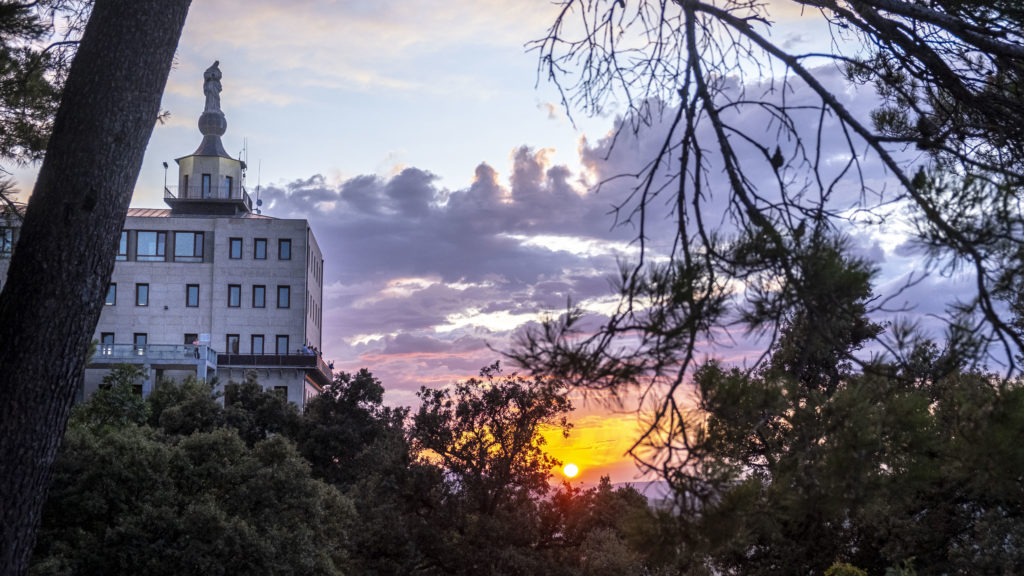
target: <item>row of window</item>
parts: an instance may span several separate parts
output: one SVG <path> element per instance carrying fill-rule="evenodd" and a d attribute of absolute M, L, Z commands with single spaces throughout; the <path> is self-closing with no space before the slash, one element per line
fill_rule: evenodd
<path fill-rule="evenodd" d="M 116 260 L 123 261 L 129 260 L 129 250 L 130 234 L 134 233 L 134 261 L 167 261 L 168 231 L 122 230 Z M 205 233 L 189 231 L 187 232 L 173 232 L 173 262 L 203 262 Z M 264 260 L 268 259 L 268 238 L 254 238 L 253 243 L 253 260 Z M 277 248 L 277 259 L 282 260 L 292 260 L 292 239 L 278 239 Z M 229 259 L 243 259 L 243 238 L 229 238 Z"/>
<path fill-rule="evenodd" d="M 253 241 L 253 259 L 258 260 L 263 260 L 267 259 L 268 242 L 267 238 L 255 238 Z M 243 238 L 232 237 L 229 241 L 229 259 L 243 259 Z M 278 247 L 277 256 L 279 260 L 291 260 L 292 256 L 292 243 L 291 239 L 278 239 Z"/>
<path fill-rule="evenodd" d="M 200 186 L 196 188 L 190 188 L 189 175 L 184 175 L 182 181 L 182 189 L 184 192 L 179 196 L 182 198 L 200 198 L 204 199 L 213 198 L 232 198 L 235 194 L 233 177 L 225 175 L 220 194 L 213 189 L 212 175 L 207 173 L 202 173 L 200 180 Z"/>
<path fill-rule="evenodd" d="M 266 285 L 253 285 L 251 292 L 251 308 L 266 308 L 267 289 Z M 199 307 L 200 299 L 200 284 L 186 284 L 185 289 L 185 307 Z M 148 306 L 150 299 L 150 287 L 148 283 L 136 283 L 135 288 L 135 306 Z M 228 308 L 236 308 L 241 307 L 242 291 L 242 286 L 237 284 L 228 285 L 227 304 Z M 277 308 L 290 308 L 290 285 L 278 285 L 277 290 Z M 115 306 L 117 302 L 117 283 L 110 283 L 106 294 L 105 305 L 110 306 Z"/>
<path fill-rule="evenodd" d="M 274 347 L 273 352 L 267 352 L 266 345 L 268 344 L 266 336 L 262 334 L 251 334 L 250 339 L 250 354 L 265 354 L 270 353 L 284 355 L 289 354 L 289 335 L 274 335 Z M 240 334 L 227 334 L 224 352 L 228 354 L 240 354 Z M 144 350 L 148 343 L 148 333 L 133 333 L 133 345 L 138 350 Z M 106 346 L 113 346 L 115 342 L 115 332 L 103 332 L 101 336 L 101 350 L 107 350 Z M 192 333 L 186 333 L 183 340 L 185 345 L 191 345 L 198 342 L 198 334 Z"/>
<path fill-rule="evenodd" d="M 318 259 L 312 254 L 311 243 L 307 243 L 307 267 L 312 273 L 318 284 L 322 284 L 322 271 L 323 261 Z"/>

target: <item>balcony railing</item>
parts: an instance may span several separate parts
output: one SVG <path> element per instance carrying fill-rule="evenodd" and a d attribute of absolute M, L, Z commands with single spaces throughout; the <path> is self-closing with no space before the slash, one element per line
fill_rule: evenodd
<path fill-rule="evenodd" d="M 304 368 L 315 368 L 326 382 L 330 382 L 333 378 L 333 372 L 320 356 L 305 354 L 218 354 L 219 366 L 285 367 Z"/>
<path fill-rule="evenodd" d="M 247 210 L 251 211 L 252 207 L 252 200 L 250 196 L 244 188 L 240 186 L 234 186 L 229 190 L 222 187 L 218 188 L 214 188 L 190 185 L 186 188 L 175 186 L 165 187 L 165 199 L 176 200 L 236 200 L 242 202 L 245 206 Z"/>
<path fill-rule="evenodd" d="M 99 344 L 89 364 L 117 364 L 121 363 L 161 365 L 195 365 L 205 361 L 208 365 L 216 367 L 218 360 L 218 353 L 208 346 L 186 345 L 165 345 L 155 344 L 138 346 L 133 344 Z"/>

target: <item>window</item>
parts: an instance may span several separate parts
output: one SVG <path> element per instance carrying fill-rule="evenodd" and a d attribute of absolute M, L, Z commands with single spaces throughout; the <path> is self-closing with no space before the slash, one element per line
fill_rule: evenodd
<path fill-rule="evenodd" d="M 116 260 L 121 261 L 126 261 L 128 258 L 128 231 L 122 229 L 120 237 L 118 251 L 116 258 Z"/>
<path fill-rule="evenodd" d="M 276 335 L 276 354 L 283 355 L 287 355 L 289 346 L 289 337 L 286 335 Z"/>
<path fill-rule="evenodd" d="M 254 285 L 252 295 L 252 308 L 264 308 L 266 304 L 266 287 L 263 285 Z"/>
<path fill-rule="evenodd" d="M 211 198 L 211 174 L 202 174 L 201 187 L 201 198 Z"/>
<path fill-rule="evenodd" d="M 0 228 L 0 257 L 10 257 L 13 252 L 13 244 L 14 246 L 13 238 L 14 228 Z"/>
<path fill-rule="evenodd" d="M 113 354 L 114 346 L 115 334 L 111 332 L 101 333 L 101 346 L 100 351 L 102 355 L 109 356 Z"/>
<path fill-rule="evenodd" d="M 230 176 L 225 176 L 225 198 L 231 198 L 233 190 L 233 178 Z"/>
<path fill-rule="evenodd" d="M 179 197 L 184 198 L 189 198 L 193 196 L 189 188 L 189 174 L 183 175 L 182 187 L 182 191 Z"/>
<path fill-rule="evenodd" d="M 256 238 L 254 241 L 254 259 L 261 260 L 267 258 L 267 239 L 263 238 Z"/>
<path fill-rule="evenodd" d="M 162 261 L 166 260 L 166 232 L 159 231 L 138 231 L 137 236 L 136 249 L 138 261 Z"/>
<path fill-rule="evenodd" d="M 106 294 L 105 303 L 106 306 L 112 306 L 116 305 L 116 283 L 110 283 Z"/>
<path fill-rule="evenodd" d="M 175 232 L 174 261 L 195 262 L 203 262 L 203 246 L 204 234 L 201 232 Z"/>
<path fill-rule="evenodd" d="M 186 307 L 199 307 L 199 284 L 188 284 L 186 287 Z"/>
<path fill-rule="evenodd" d="M 240 336 L 237 334 L 226 334 L 226 353 L 231 354 L 239 354 Z"/>
<path fill-rule="evenodd" d="M 228 285 L 228 307 L 240 307 L 241 291 L 241 285 Z"/>
<path fill-rule="evenodd" d="M 260 334 L 255 334 L 251 336 L 251 354 L 264 354 L 264 335 Z"/>
<path fill-rule="evenodd" d="M 277 308 L 290 308 L 290 286 L 278 286 L 277 291 Z"/>
<path fill-rule="evenodd" d="M 133 338 L 134 349 L 137 355 L 143 355 L 147 344 L 148 336 L 146 333 L 134 333 Z"/>
<path fill-rule="evenodd" d="M 149 306 L 149 284 L 136 284 L 136 300 L 135 302 L 136 306 Z"/>
<path fill-rule="evenodd" d="M 230 238 L 229 257 L 231 259 L 242 259 L 242 254 L 243 242 L 242 238 Z"/>
<path fill-rule="evenodd" d="M 198 343 L 198 334 L 194 333 L 186 333 L 183 340 L 185 345 L 193 345 Z"/>
<path fill-rule="evenodd" d="M 291 239 L 279 239 L 279 260 L 291 260 Z"/>

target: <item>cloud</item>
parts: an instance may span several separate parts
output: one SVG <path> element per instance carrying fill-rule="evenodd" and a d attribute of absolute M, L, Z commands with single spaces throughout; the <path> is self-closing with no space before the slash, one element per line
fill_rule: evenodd
<path fill-rule="evenodd" d="M 631 231 L 610 229 L 607 214 L 609 200 L 580 187 L 569 168 L 551 164 L 551 150 L 514 149 L 511 175 L 505 183 L 491 166 L 481 162 L 469 187 L 457 190 L 440 188 L 430 171 L 409 167 L 391 176 L 361 175 L 335 183 L 318 174 L 263 188 L 264 213 L 277 218 L 308 218 L 326 258 L 325 291 L 327 314 L 324 349 L 338 354 L 347 370 L 363 364 L 399 380 L 388 385 L 404 390 L 416 389 L 423 379 L 464 378 L 501 356 L 486 345 L 504 349 L 507 337 L 522 323 L 564 310 L 567 302 L 595 301 L 608 296 L 609 278 L 617 269 L 616 260 L 629 250 Z"/>
<path fill-rule="evenodd" d="M 275 217 L 308 218 L 328 261 L 325 271 L 328 312 L 323 349 L 336 355 L 343 370 L 367 366 L 385 381 L 395 403 L 423 384 L 441 385 L 474 375 L 479 367 L 495 361 L 518 329 L 564 312 L 568 301 L 589 307 L 584 329 L 597 328 L 617 302 L 610 286 L 622 262 L 637 258 L 638 221 L 631 219 L 637 178 L 667 137 L 673 111 L 668 109 L 650 125 L 634 133 L 619 126 L 599 138 L 580 140 L 581 173 L 553 162 L 552 150 L 520 147 L 511 150 L 509 176 L 503 179 L 489 163 L 477 164 L 470 185 L 457 189 L 443 188 L 429 169 L 406 167 L 392 174 L 362 175 L 338 181 L 316 175 L 264 188 L 265 213 Z M 880 268 L 877 290 L 883 297 L 895 293 L 920 256 L 905 248 L 905 231 L 894 223 L 884 225 L 860 217 L 841 227 L 855 253 Z M 648 248 L 657 256 L 670 250 L 677 230 L 674 198 L 678 188 L 670 167 L 656 174 L 644 231 Z M 861 186 L 845 168 L 846 141 L 834 118 L 825 117 L 821 139 L 826 177 L 838 179 L 831 196 L 838 210 L 846 210 L 860 198 Z M 706 220 L 717 224 L 732 208 L 718 156 L 708 151 L 709 193 L 702 199 Z M 722 330 L 707 351 L 738 365 L 757 357 L 764 343 L 745 335 Z M 746 171 L 768 203 L 774 200 L 775 173 L 753 144 L 734 143 Z M 876 100 L 848 87 L 839 70 L 822 68 L 817 75 L 856 114 L 866 117 Z M 817 138 L 818 113 L 801 108 L 814 102 L 806 87 L 795 81 L 786 90 L 787 103 L 794 107 L 801 138 Z M 730 123 L 766 144 L 775 142 L 776 135 L 762 109 L 748 109 L 732 114 Z M 882 191 L 891 181 L 875 159 L 866 158 L 858 171 L 866 185 Z M 928 292 L 947 285 L 937 277 L 900 295 L 928 299 Z M 791 186 L 806 186 L 803 174 L 789 176 Z M 782 141 L 783 154 L 793 155 L 797 144 Z M 942 312 L 929 304 L 915 313 Z M 710 133 L 700 132 L 697 140 L 710 143 Z"/>

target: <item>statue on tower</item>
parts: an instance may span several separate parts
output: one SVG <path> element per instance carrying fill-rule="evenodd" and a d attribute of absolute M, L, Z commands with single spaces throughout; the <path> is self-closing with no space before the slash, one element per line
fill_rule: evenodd
<path fill-rule="evenodd" d="M 204 112 L 221 112 L 220 105 L 220 93 L 222 89 L 221 82 L 222 74 L 219 68 L 219 61 L 215 61 L 204 73 L 204 82 L 203 89 L 206 99 Z"/>

